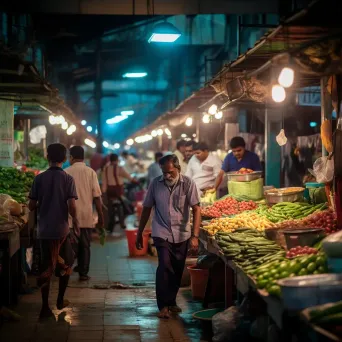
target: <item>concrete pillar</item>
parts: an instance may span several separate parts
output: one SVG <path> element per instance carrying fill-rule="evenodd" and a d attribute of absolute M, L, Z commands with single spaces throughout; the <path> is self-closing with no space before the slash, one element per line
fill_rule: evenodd
<path fill-rule="evenodd" d="M 0 119 L 1 117 L 0 126 L 0 166 L 7 167 L 13 167 L 14 163 L 14 152 L 13 148 L 14 132 L 14 102 L 10 101 L 0 100 Z"/>

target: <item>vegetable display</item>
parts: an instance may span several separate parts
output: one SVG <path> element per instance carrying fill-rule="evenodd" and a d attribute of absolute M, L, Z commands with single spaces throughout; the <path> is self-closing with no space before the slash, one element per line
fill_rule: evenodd
<path fill-rule="evenodd" d="M 46 158 L 44 158 L 44 154 L 42 150 L 35 148 L 29 148 L 29 158 L 30 160 L 26 162 L 26 166 L 30 168 L 41 170 L 44 170 L 48 168 L 48 162 Z"/>
<path fill-rule="evenodd" d="M 214 235 L 218 232 L 227 232 L 229 233 L 234 231 L 239 228 L 251 228 L 256 230 L 261 231 L 265 230 L 265 228 L 273 226 L 274 224 L 264 217 L 263 217 L 252 211 L 244 212 L 233 217 L 229 217 L 217 219 L 213 219 L 210 224 L 204 227 L 205 231 L 206 229 L 210 235 Z"/>
<path fill-rule="evenodd" d="M 316 254 L 318 253 L 318 249 L 311 247 L 307 246 L 301 247 L 303 246 L 296 246 L 298 247 L 291 248 L 291 249 L 287 251 L 286 256 L 288 258 L 292 258 L 301 255 Z"/>
<path fill-rule="evenodd" d="M 264 216 L 269 220 L 274 223 L 276 223 L 291 219 L 300 219 L 305 217 L 317 211 L 323 210 L 327 208 L 327 204 L 312 205 L 305 203 L 300 203 L 282 202 L 277 204 L 276 204 L 270 208 L 266 206 L 261 206 L 256 210 L 260 215 Z"/>
<path fill-rule="evenodd" d="M 35 175 L 29 172 L 24 173 L 14 168 L 0 168 L 0 193 L 9 195 L 15 200 L 19 203 L 26 203 L 27 199 L 28 192 L 29 192 L 33 182 Z"/>
<path fill-rule="evenodd" d="M 332 304 L 326 305 L 321 309 L 317 309 L 311 310 L 309 314 L 310 316 L 310 321 L 312 324 L 319 325 L 330 330 L 331 330 L 341 336 L 341 330 L 336 327 L 342 325 L 342 302 L 340 301 Z"/>
<path fill-rule="evenodd" d="M 226 199 L 216 202 L 212 206 L 204 208 L 201 211 L 203 216 L 215 218 L 221 217 L 223 215 L 235 215 L 240 213 L 244 211 L 253 210 L 257 208 L 257 204 L 252 201 L 239 201 L 232 197 L 227 197 Z"/>

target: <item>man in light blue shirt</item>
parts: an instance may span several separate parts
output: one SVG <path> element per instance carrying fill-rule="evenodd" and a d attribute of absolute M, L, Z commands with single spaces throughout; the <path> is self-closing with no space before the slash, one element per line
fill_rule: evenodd
<path fill-rule="evenodd" d="M 163 154 L 161 152 L 157 152 L 156 154 L 155 152 L 155 162 L 150 165 L 148 169 L 147 182 L 147 188 L 155 178 L 160 176 L 162 175 L 162 171 L 159 164 L 159 160 L 163 157 Z"/>

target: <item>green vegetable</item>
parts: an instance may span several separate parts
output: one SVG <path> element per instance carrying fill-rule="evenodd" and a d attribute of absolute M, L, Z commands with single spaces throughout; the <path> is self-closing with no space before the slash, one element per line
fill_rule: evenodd
<path fill-rule="evenodd" d="M 311 322 L 314 322 L 326 316 L 337 314 L 341 314 L 342 312 L 342 301 L 338 302 L 337 302 L 334 304 L 333 305 L 321 310 L 312 310 L 310 313 L 310 318 Z"/>

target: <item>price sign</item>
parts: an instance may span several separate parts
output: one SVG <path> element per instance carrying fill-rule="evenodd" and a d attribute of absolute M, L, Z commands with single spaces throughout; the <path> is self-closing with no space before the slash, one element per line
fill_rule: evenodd
<path fill-rule="evenodd" d="M 13 144 L 14 126 L 13 128 L 14 122 L 14 105 L 13 101 L 6 101 L 0 100 L 0 166 L 12 167 L 14 163 Z"/>

